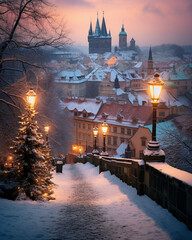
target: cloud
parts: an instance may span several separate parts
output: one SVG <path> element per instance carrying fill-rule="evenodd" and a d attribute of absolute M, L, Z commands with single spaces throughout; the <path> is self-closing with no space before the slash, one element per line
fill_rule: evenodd
<path fill-rule="evenodd" d="M 92 2 L 85 0 L 52 0 L 55 4 L 57 3 L 62 5 L 65 6 L 79 6 L 90 7 L 94 7 L 94 4 Z"/>
<path fill-rule="evenodd" d="M 143 12 L 150 13 L 159 14 L 157 15 L 164 16 L 164 14 L 161 10 L 151 3 L 148 4 L 143 7 Z"/>

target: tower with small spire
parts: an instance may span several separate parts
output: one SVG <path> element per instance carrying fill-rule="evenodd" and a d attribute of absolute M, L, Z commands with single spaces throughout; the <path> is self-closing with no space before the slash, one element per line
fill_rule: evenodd
<path fill-rule="evenodd" d="M 124 28 L 124 24 L 122 24 L 121 32 L 119 34 L 119 46 L 120 50 L 127 50 L 127 33 L 126 33 Z"/>
<path fill-rule="evenodd" d="M 149 50 L 148 64 L 147 71 L 147 75 L 154 75 L 154 71 L 153 62 L 152 53 L 151 46 Z"/>
<path fill-rule="evenodd" d="M 101 54 L 107 52 L 111 52 L 111 35 L 110 30 L 108 34 L 107 31 L 104 15 L 104 11 L 103 13 L 103 16 L 101 28 L 100 27 L 98 15 L 98 12 L 97 15 L 97 19 L 96 23 L 95 32 L 93 32 L 92 27 L 92 22 L 90 22 L 90 27 L 88 36 L 89 48 L 89 53 L 99 53 Z"/>
<path fill-rule="evenodd" d="M 130 45 L 129 49 L 131 50 L 135 50 L 135 41 L 133 37 L 130 41 Z"/>

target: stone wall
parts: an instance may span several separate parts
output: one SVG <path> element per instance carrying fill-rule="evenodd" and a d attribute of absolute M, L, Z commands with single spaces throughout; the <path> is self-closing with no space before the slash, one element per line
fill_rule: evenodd
<path fill-rule="evenodd" d="M 148 196 L 158 204 L 167 209 L 178 219 L 183 222 L 192 230 L 192 186 L 178 179 L 169 176 L 154 168 L 141 160 L 105 157 L 89 154 L 89 155 L 78 161 L 87 162 L 87 161 L 99 167 L 99 172 L 109 171 L 116 176 L 129 185 L 136 188 L 138 195 L 142 195 L 146 194 Z"/>

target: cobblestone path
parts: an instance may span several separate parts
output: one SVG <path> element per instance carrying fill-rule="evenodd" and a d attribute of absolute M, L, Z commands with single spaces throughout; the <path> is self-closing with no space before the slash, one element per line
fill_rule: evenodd
<path fill-rule="evenodd" d="M 72 192 L 70 198 L 70 202 L 61 209 L 60 214 L 58 226 L 56 230 L 58 237 L 52 240 L 96 240 L 105 239 L 109 240 L 118 239 L 132 239 L 131 236 L 133 233 L 131 229 L 128 229 L 128 226 L 124 226 L 119 225 L 114 219 L 107 219 L 106 216 L 107 213 L 105 208 L 94 204 L 100 194 L 99 192 L 96 192 L 80 170 L 78 168 L 76 165 L 71 165 L 70 168 L 71 173 L 71 177 L 73 181 Z"/>
<path fill-rule="evenodd" d="M 56 193 L 56 199 L 59 204 L 57 214 L 54 214 L 54 221 L 52 222 L 51 235 L 53 237 L 47 240 L 119 240 L 117 239 L 126 240 L 189 240 L 192 235 L 185 225 L 177 220 L 165 209 L 159 206 L 153 201 L 146 196 L 138 196 L 135 189 L 127 185 L 114 176 L 111 176 L 109 172 L 104 172 L 99 175 L 98 170 L 99 169 L 88 163 L 86 164 L 65 165 L 61 175 L 56 175 L 58 186 Z"/>

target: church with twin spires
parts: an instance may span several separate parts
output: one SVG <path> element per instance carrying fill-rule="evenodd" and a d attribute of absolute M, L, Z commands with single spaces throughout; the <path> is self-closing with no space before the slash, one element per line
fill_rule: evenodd
<path fill-rule="evenodd" d="M 112 41 L 110 30 L 107 34 L 107 30 L 104 16 L 104 12 L 103 11 L 103 16 L 101 28 L 100 27 L 98 16 L 98 13 L 97 16 L 97 20 L 96 24 L 95 31 L 93 31 L 92 26 L 92 22 L 90 23 L 90 27 L 88 36 L 89 48 L 89 53 L 97 53 L 101 54 L 107 52 L 111 52 L 111 39 Z"/>
<path fill-rule="evenodd" d="M 110 29 L 108 33 L 107 30 L 104 16 L 104 12 L 103 11 L 103 16 L 101 28 L 100 26 L 97 12 L 97 19 L 96 24 L 95 31 L 93 31 L 92 22 L 90 22 L 90 26 L 88 35 L 89 49 L 89 53 L 97 53 L 102 54 L 106 52 L 111 52 L 112 39 Z M 135 41 L 134 38 L 131 39 L 129 48 L 127 45 L 127 34 L 125 31 L 124 25 L 123 23 L 121 30 L 121 31 L 119 34 L 119 48 L 115 47 L 121 51 L 134 50 L 136 49 Z"/>

